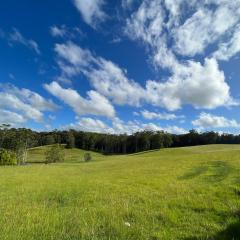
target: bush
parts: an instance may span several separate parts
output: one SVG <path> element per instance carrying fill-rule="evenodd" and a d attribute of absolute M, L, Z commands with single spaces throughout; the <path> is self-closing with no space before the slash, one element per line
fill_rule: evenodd
<path fill-rule="evenodd" d="M 64 148 L 59 144 L 55 145 L 54 145 L 49 148 L 45 153 L 45 157 L 46 161 L 44 162 L 48 163 L 51 163 L 64 162 L 65 159 Z"/>
<path fill-rule="evenodd" d="M 84 156 L 84 161 L 87 162 L 91 161 L 92 159 L 92 157 L 90 153 L 85 153 Z"/>
<path fill-rule="evenodd" d="M 12 152 L 9 151 L 5 149 L 0 149 L 0 165 L 17 165 L 17 160 L 16 155 Z"/>

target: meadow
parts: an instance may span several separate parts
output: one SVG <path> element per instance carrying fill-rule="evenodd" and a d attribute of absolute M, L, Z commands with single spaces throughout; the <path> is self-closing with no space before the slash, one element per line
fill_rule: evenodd
<path fill-rule="evenodd" d="M 84 150 L 74 149 L 65 150 L 66 159 L 65 163 L 49 164 L 43 164 L 46 147 L 35 148 L 30 150 L 28 156 L 28 162 L 27 166 L 5 167 L 0 167 L 0 240 L 131 240 L 210 239 L 220 239 L 227 240 L 240 239 L 240 145 L 209 145 L 204 146 L 164 149 L 128 155 L 121 155 L 107 156 L 92 152 L 93 161 L 86 163 L 82 161 Z"/>

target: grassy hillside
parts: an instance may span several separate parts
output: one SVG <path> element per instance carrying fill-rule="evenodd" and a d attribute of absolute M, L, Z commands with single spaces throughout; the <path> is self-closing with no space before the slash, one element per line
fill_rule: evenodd
<path fill-rule="evenodd" d="M 30 163 L 43 163 L 45 160 L 45 152 L 51 147 L 49 146 L 45 146 L 43 147 L 39 147 L 33 148 L 29 151 L 28 156 L 27 162 Z M 67 163 L 79 163 L 83 162 L 83 157 L 85 152 L 86 153 L 88 151 L 77 149 L 65 149 L 64 152 L 66 160 L 64 161 Z M 104 157 L 103 155 L 96 153 L 92 152 L 91 154 L 94 159 L 97 160 L 98 160 Z"/>
<path fill-rule="evenodd" d="M 240 145 L 213 145 L 154 151 L 124 156 L 104 156 L 93 152 L 93 161 L 88 163 L 82 163 L 83 150 L 66 150 L 67 159 L 65 163 L 48 165 L 42 164 L 32 164 L 22 167 L 0 167 L 0 240 L 7 240 L 71 240 L 103 240 L 116 239 L 120 240 L 195 239 L 240 239 Z M 29 162 L 40 162 L 44 160 L 43 154 L 46 149 L 36 148 L 29 152 Z"/>

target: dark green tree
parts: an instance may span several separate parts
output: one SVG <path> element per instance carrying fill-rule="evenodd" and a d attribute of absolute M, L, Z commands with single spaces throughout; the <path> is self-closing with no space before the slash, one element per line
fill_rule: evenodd
<path fill-rule="evenodd" d="M 69 131 L 67 134 L 66 139 L 66 147 L 70 149 L 75 148 L 75 135 L 74 137 L 73 131 Z"/>

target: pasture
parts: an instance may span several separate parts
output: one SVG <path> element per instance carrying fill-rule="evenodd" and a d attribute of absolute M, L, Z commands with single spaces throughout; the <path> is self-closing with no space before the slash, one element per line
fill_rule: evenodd
<path fill-rule="evenodd" d="M 97 153 L 92 153 L 93 161 L 86 163 L 82 161 L 84 151 L 77 149 L 65 149 L 66 159 L 65 163 L 51 164 L 43 164 L 46 147 L 30 149 L 28 156 L 29 165 L 18 167 L 0 167 L 0 240 L 131 240 L 209 239 L 240 240 L 240 145 L 209 145 L 204 146 L 165 149 L 128 155 L 105 156 Z"/>

